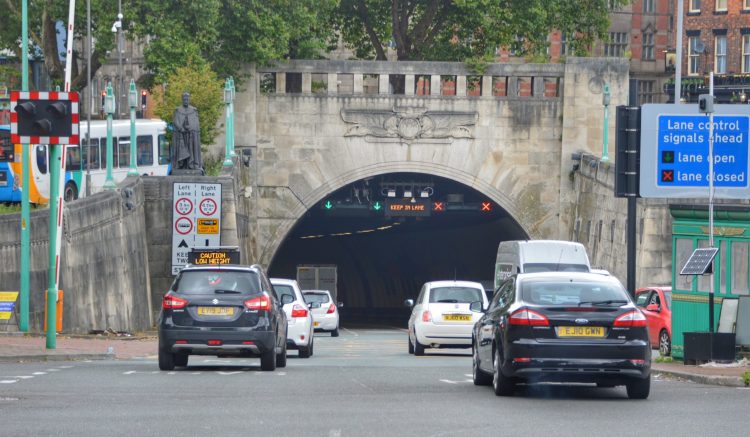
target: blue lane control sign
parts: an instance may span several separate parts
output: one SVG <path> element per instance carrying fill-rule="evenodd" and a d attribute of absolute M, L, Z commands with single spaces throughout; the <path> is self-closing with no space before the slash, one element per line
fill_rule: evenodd
<path fill-rule="evenodd" d="M 709 197 L 709 115 L 700 113 L 697 104 L 644 104 L 641 108 L 639 195 L 645 198 L 676 198 L 697 199 Z M 728 104 L 716 104 L 713 119 L 713 143 L 714 199 L 750 199 L 750 105 Z"/>
<path fill-rule="evenodd" d="M 657 157 L 658 160 L 656 184 L 665 187 L 709 187 L 709 117 L 705 115 L 660 115 L 658 119 Z M 748 116 L 714 116 L 714 146 L 713 150 L 714 172 L 714 186 L 719 187 L 748 187 L 748 132 L 750 125 Z"/>

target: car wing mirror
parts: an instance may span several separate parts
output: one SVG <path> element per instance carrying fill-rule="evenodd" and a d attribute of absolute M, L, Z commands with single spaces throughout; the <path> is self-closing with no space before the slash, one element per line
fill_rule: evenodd
<path fill-rule="evenodd" d="M 658 312 L 660 311 L 659 306 L 656 304 L 650 304 L 646 306 L 646 309 L 647 311 Z"/>
<path fill-rule="evenodd" d="M 470 304 L 470 310 L 474 312 L 484 312 L 483 303 L 482 301 L 475 301 Z"/>
<path fill-rule="evenodd" d="M 281 301 L 282 305 L 285 305 L 291 303 L 295 300 L 294 296 L 288 294 L 284 294 L 283 296 L 282 294 Z"/>
<path fill-rule="evenodd" d="M 406 299 L 404 302 L 404 304 L 405 306 L 410 308 L 414 306 L 414 300 L 412 299 Z"/>
<path fill-rule="evenodd" d="M 342 302 L 337 302 L 337 306 L 338 308 L 342 308 L 344 307 L 344 303 Z"/>

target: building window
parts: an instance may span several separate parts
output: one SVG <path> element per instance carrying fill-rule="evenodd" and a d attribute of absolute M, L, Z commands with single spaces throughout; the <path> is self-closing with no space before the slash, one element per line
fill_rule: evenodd
<path fill-rule="evenodd" d="M 525 46 L 525 38 L 521 35 L 515 35 L 515 41 L 511 43 L 509 54 L 512 56 L 520 56 L 524 54 Z"/>
<path fill-rule="evenodd" d="M 689 5 L 689 12 L 694 13 L 694 12 L 698 12 L 699 14 L 701 7 L 701 1 L 699 0 L 690 0 Z"/>
<path fill-rule="evenodd" d="M 573 54 L 572 49 L 573 36 L 561 32 L 560 49 L 560 56 L 565 56 Z"/>
<path fill-rule="evenodd" d="M 647 103 L 654 103 L 654 97 L 655 81 L 638 80 L 638 104 L 641 105 Z"/>
<path fill-rule="evenodd" d="M 642 60 L 650 61 L 654 60 L 654 34 L 649 32 L 650 33 L 644 33 L 642 37 Z"/>
<path fill-rule="evenodd" d="M 646 14 L 650 13 L 654 13 L 654 0 L 643 0 L 643 13 Z"/>
<path fill-rule="evenodd" d="M 746 34 L 742 36 L 742 73 L 750 73 L 750 34 Z"/>
<path fill-rule="evenodd" d="M 609 42 L 605 44 L 604 51 L 605 51 L 604 56 L 607 57 L 622 57 L 627 48 L 628 44 L 628 34 L 624 32 L 609 32 Z"/>
<path fill-rule="evenodd" d="M 688 53 L 688 58 L 689 62 L 688 67 L 688 75 L 699 75 L 700 54 L 702 53 L 702 49 L 700 52 L 696 49 L 700 45 L 700 40 L 698 36 L 689 36 Z"/>
<path fill-rule="evenodd" d="M 727 11 L 727 0 L 715 0 L 715 11 L 720 12 Z"/>
<path fill-rule="evenodd" d="M 743 4 L 742 9 L 745 10 L 746 10 L 750 9 L 750 0 L 743 0 Z"/>
<path fill-rule="evenodd" d="M 715 36 L 715 48 L 714 69 L 715 74 L 726 74 L 727 70 L 727 38 L 725 35 Z"/>

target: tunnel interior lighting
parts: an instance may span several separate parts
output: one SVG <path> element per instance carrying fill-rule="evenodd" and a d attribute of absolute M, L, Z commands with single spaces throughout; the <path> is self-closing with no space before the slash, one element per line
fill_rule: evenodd
<path fill-rule="evenodd" d="M 404 198 L 408 198 L 413 197 L 413 190 L 409 188 L 405 188 L 407 189 L 404 189 L 403 196 Z"/>
<path fill-rule="evenodd" d="M 395 198 L 396 196 L 396 190 L 394 189 L 388 189 L 387 192 L 387 197 L 391 198 Z"/>
<path fill-rule="evenodd" d="M 423 188 L 420 192 L 420 197 L 423 198 L 428 198 L 432 195 L 433 191 L 432 187 L 425 187 L 427 188 Z"/>

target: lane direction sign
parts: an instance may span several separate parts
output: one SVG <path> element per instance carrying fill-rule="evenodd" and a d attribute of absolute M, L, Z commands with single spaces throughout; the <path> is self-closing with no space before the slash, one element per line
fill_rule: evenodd
<path fill-rule="evenodd" d="M 641 107 L 640 197 L 683 198 L 709 198 L 709 116 L 698 112 L 698 105 L 647 104 Z M 746 105 L 715 105 L 714 122 L 714 148 L 713 153 L 715 198 L 736 199 L 750 199 L 750 162 L 748 151 L 750 144 L 750 107 Z"/>
<path fill-rule="evenodd" d="M 172 265 L 172 274 L 175 275 L 189 262 L 188 255 L 193 248 L 212 247 L 221 246 L 221 184 L 191 183 L 177 183 L 173 183 L 173 204 Z"/>

